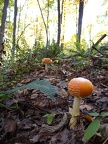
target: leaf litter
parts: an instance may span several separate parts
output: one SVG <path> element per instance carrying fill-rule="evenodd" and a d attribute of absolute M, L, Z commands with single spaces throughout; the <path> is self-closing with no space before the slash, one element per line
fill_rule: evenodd
<path fill-rule="evenodd" d="M 107 114 L 108 110 L 107 106 L 108 106 L 107 100 L 108 94 L 108 78 L 105 77 L 108 75 L 108 70 L 100 69 L 97 75 L 95 68 L 91 70 L 90 68 L 78 70 L 73 70 L 64 63 L 60 70 L 56 68 L 56 73 L 54 68 L 50 69 L 49 74 L 46 74 L 43 69 L 38 68 L 33 72 L 23 77 L 18 81 L 17 86 L 29 85 L 30 83 L 39 79 L 42 80 L 46 79 L 48 81 L 54 86 L 58 88 L 54 96 L 55 101 L 53 101 L 44 93 L 38 89 L 34 89 L 34 87 L 24 87 L 16 92 L 14 92 L 13 96 L 9 99 L 5 99 L 1 102 L 7 107 L 0 107 L 0 143 L 7 144 L 14 144 L 18 143 L 23 144 L 34 144 L 38 143 L 43 144 L 84 144 L 82 139 L 87 128 L 93 120 L 100 119 L 100 128 L 94 136 L 85 143 L 88 144 L 94 144 L 98 142 L 98 144 L 107 143 L 108 129 L 108 124 L 107 126 L 108 118 Z M 70 80 L 75 77 L 80 77 L 82 76 L 92 81 L 95 87 L 95 89 L 91 97 L 85 98 L 87 99 L 83 99 L 80 107 L 81 115 L 79 118 L 78 125 L 75 129 L 69 129 L 69 121 L 71 116 L 69 113 L 69 107 L 72 108 L 73 98 L 69 94 L 67 89 L 67 85 Z M 54 113 L 55 115 L 51 124 L 48 124 L 46 117 L 43 116 L 47 114 L 51 114 Z M 92 112 L 92 116 L 88 115 Z M 98 115 L 95 114 L 98 113 Z"/>

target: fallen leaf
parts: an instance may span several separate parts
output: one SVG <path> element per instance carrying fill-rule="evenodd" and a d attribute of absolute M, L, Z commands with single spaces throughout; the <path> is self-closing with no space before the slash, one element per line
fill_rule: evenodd
<path fill-rule="evenodd" d="M 101 135 L 103 138 L 107 138 L 108 136 L 108 124 L 102 124 L 100 127 L 99 131 Z"/>
<path fill-rule="evenodd" d="M 53 136 L 52 137 L 50 141 L 51 144 L 56 144 L 58 142 L 60 143 L 58 144 L 62 143 L 60 144 L 64 144 L 68 142 L 69 140 L 68 136 L 69 134 L 69 130 L 65 129 L 64 130 L 58 133 Z"/>
<path fill-rule="evenodd" d="M 67 114 L 65 113 L 62 119 L 59 124 L 55 125 L 56 126 L 51 126 L 44 124 L 42 126 L 40 130 L 40 136 L 42 133 L 46 133 L 46 135 L 49 134 L 49 135 L 55 132 L 56 132 L 64 126 L 65 123 L 66 125 L 67 118 Z"/>
<path fill-rule="evenodd" d="M 34 99 L 38 97 L 38 95 L 39 94 L 36 93 L 32 94 L 30 98 L 33 99 Z"/>
<path fill-rule="evenodd" d="M 20 82 L 23 84 L 25 84 L 31 82 L 31 78 L 27 78 L 25 79 L 24 79 Z"/>
<path fill-rule="evenodd" d="M 64 81 L 60 81 L 57 85 L 58 86 L 61 88 L 67 88 L 68 83 Z"/>
<path fill-rule="evenodd" d="M 10 115 L 5 122 L 3 126 L 3 134 L 4 136 L 9 135 L 7 136 L 11 137 L 15 136 L 17 128 L 17 123 Z"/>
<path fill-rule="evenodd" d="M 67 92 L 63 89 L 62 88 L 58 88 L 56 92 L 57 95 L 62 97 L 63 98 L 68 96 Z"/>
<path fill-rule="evenodd" d="M 84 114 L 83 113 L 83 117 L 90 122 L 94 121 L 93 120 L 93 119 L 90 115 Z"/>
<path fill-rule="evenodd" d="M 20 125 L 21 128 L 19 129 L 26 130 L 31 130 L 33 126 L 32 123 L 29 119 L 23 119 L 21 122 L 21 127 Z"/>
<path fill-rule="evenodd" d="M 33 137 L 29 139 L 32 144 L 36 144 L 34 143 L 38 142 L 39 138 L 39 135 L 34 135 Z"/>
<path fill-rule="evenodd" d="M 107 101 L 108 101 L 108 97 L 102 97 L 96 101 L 99 102 L 103 102 L 103 103 Z"/>
<path fill-rule="evenodd" d="M 89 105 L 84 104 L 86 105 L 82 105 L 81 104 L 80 109 L 84 109 L 88 110 L 88 111 L 93 109 L 93 106 Z"/>

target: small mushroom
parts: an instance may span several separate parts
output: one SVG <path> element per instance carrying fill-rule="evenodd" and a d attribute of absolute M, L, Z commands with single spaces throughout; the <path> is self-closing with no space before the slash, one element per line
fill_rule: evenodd
<path fill-rule="evenodd" d="M 52 60 L 49 58 L 43 58 L 42 61 L 45 65 L 45 71 L 48 72 L 48 64 L 52 64 Z"/>
<path fill-rule="evenodd" d="M 74 128 L 75 127 L 77 123 L 77 119 L 80 114 L 80 100 L 81 98 L 85 98 L 91 95 L 94 89 L 94 86 L 93 85 L 89 80 L 82 77 L 77 77 L 79 78 L 75 78 L 71 79 L 71 80 L 68 84 L 68 90 L 71 96 L 74 96 L 74 99 L 72 112 L 72 116 L 70 120 L 70 128 Z"/>

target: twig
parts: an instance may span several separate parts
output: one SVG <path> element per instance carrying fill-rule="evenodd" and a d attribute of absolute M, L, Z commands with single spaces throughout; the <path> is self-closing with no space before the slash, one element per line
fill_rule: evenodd
<path fill-rule="evenodd" d="M 95 48 L 102 40 L 103 39 L 108 35 L 104 34 L 103 37 L 102 35 L 100 39 L 99 37 L 99 40 L 94 44 L 93 45 Z"/>
<path fill-rule="evenodd" d="M 108 144 L 105 142 L 108 142 L 108 138 L 106 138 L 106 140 L 101 144 Z"/>
<path fill-rule="evenodd" d="M 29 24 L 25 26 L 23 31 L 21 33 L 17 40 L 17 44 L 18 43 L 20 39 L 26 28 L 30 25 L 32 24 Z"/>
<path fill-rule="evenodd" d="M 98 50 L 96 47 L 107 35 L 105 34 L 102 36 L 101 37 L 95 44 L 93 44 L 91 48 L 96 50 L 97 51 L 101 54 L 104 55 L 108 55 L 106 54 L 105 54 Z"/>

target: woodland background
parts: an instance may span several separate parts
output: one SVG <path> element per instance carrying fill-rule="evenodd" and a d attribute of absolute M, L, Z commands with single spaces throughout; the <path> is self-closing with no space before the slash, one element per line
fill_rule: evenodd
<path fill-rule="evenodd" d="M 107 144 L 108 140 L 108 124 L 107 126 L 108 118 L 108 106 L 107 102 L 108 90 L 108 11 L 108 0 L 103 0 L 100 6 L 99 12 L 95 18 L 90 21 L 89 13 L 95 14 L 96 11 L 92 12 L 92 5 L 87 12 L 87 4 L 92 0 L 0 0 L 0 143 L 6 143 L 10 144 L 19 143 L 33 144 L 38 143 L 43 144 L 47 143 L 48 144 L 76 144 L 90 143 Z M 80 109 L 82 110 L 80 123 L 81 125 L 74 130 L 69 130 L 69 122 L 70 116 L 69 111 L 69 107 L 72 107 L 73 99 L 68 92 L 67 86 L 69 81 L 75 77 L 84 77 L 92 81 L 95 87 L 95 91 L 91 97 L 82 101 Z M 98 130 L 91 128 L 93 135 L 91 137 L 91 132 L 85 137 L 85 142 L 83 136 L 91 121 L 97 119 L 94 128 L 98 128 Z M 46 74 L 42 60 L 44 57 L 50 57 L 54 63 L 48 66 L 49 71 Z M 101 132 L 102 126 L 104 126 L 102 133 Z M 53 127 L 48 128 L 48 124 Z M 94 8 L 98 9 L 97 4 Z M 56 101 L 52 101 L 54 97 Z M 44 123 L 46 127 L 42 127 Z M 86 26 L 84 22 L 88 23 Z"/>
<path fill-rule="evenodd" d="M 104 0 L 101 7 L 102 11 L 101 15 L 97 15 L 97 17 L 93 22 L 97 21 L 98 28 L 100 25 L 100 31 L 97 32 L 97 34 L 93 35 L 94 30 L 94 23 L 90 23 L 84 28 L 82 27 L 83 21 L 83 14 L 85 17 L 84 9 L 87 5 L 87 1 L 70 0 L 68 1 L 64 0 L 60 1 L 47 0 L 49 1 L 42 0 L 44 1 L 28 1 L 30 0 L 23 1 L 19 1 L 15 0 L 15 1 L 9 0 L 3 1 L 1 0 L 0 4 L 1 14 L 0 12 L 1 22 L 1 28 L 0 39 L 1 47 L 0 45 L 1 57 L 1 61 L 3 58 L 3 63 L 5 67 L 12 66 L 20 60 L 22 64 L 28 61 L 32 62 L 32 64 L 37 64 L 44 57 L 51 57 L 55 59 L 58 57 L 61 58 L 66 55 L 72 57 L 74 54 L 82 56 L 82 64 L 85 56 L 85 59 L 91 55 L 90 49 L 94 42 L 95 43 L 103 34 L 107 34 L 108 30 L 107 29 L 107 23 L 108 11 L 107 9 L 108 5 L 108 1 Z M 107 38 L 101 42 L 102 47 L 103 46 L 107 45 Z M 73 30 L 72 34 L 68 33 L 69 28 L 71 32 Z M 5 43 L 3 42 L 5 38 Z M 103 26 L 103 30 L 101 29 Z M 78 61 L 74 61 L 75 63 Z M 89 15 L 88 20 L 89 22 Z"/>

